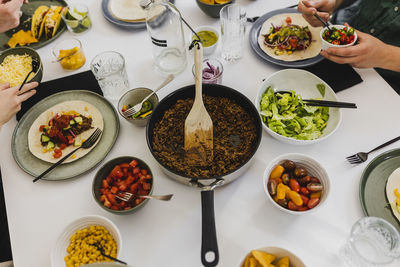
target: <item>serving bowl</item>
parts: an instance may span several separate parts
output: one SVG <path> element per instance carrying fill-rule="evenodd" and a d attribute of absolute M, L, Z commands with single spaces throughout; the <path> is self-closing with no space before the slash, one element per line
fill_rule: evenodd
<path fill-rule="evenodd" d="M 270 162 L 266 168 L 264 174 L 263 179 L 263 183 L 264 191 L 268 198 L 273 204 L 277 208 L 286 213 L 297 215 L 307 214 L 308 213 L 313 212 L 321 208 L 324 204 L 329 194 L 330 188 L 330 180 L 328 175 L 324 167 L 315 159 L 309 156 L 303 154 L 295 153 L 287 153 L 279 156 Z M 296 163 L 296 166 L 303 168 L 307 170 L 309 176 L 318 178 L 323 187 L 322 193 L 320 199 L 319 204 L 312 208 L 304 211 L 291 210 L 282 206 L 275 202 L 275 201 L 270 194 L 268 188 L 268 182 L 270 178 L 271 173 L 276 166 L 281 164 L 287 160 L 290 160 Z"/>
<path fill-rule="evenodd" d="M 121 97 L 118 104 L 118 111 L 121 116 L 126 120 L 134 125 L 143 127 L 146 126 L 147 122 L 152 114 L 142 118 L 141 117 L 135 118 L 126 118 L 122 113 L 122 109 L 124 105 L 128 106 L 129 105 L 133 106 L 139 103 L 153 91 L 150 89 L 142 87 L 132 89 L 128 91 L 124 94 Z M 153 94 L 148 100 L 152 105 L 152 110 L 154 110 L 157 105 L 158 105 L 159 101 L 157 94 Z"/>
<path fill-rule="evenodd" d="M 154 186 L 153 176 L 150 168 L 144 161 L 138 158 L 129 156 L 124 156 L 122 157 L 114 158 L 103 165 L 97 172 L 94 178 L 92 185 L 92 193 L 94 198 L 96 202 L 100 207 L 109 212 L 115 214 L 122 215 L 134 213 L 148 203 L 149 199 L 145 199 L 137 205 L 127 210 L 116 210 L 106 207 L 100 199 L 101 195 L 100 189 L 102 188 L 102 185 L 104 178 L 105 180 L 114 168 L 116 166 L 123 163 L 129 163 L 133 161 L 131 160 L 135 160 L 140 164 L 138 164 L 142 169 L 146 169 L 148 174 L 150 174 L 152 178 L 151 187 L 148 195 L 151 195 L 153 190 Z"/>
<path fill-rule="evenodd" d="M 209 46 L 204 46 L 203 44 L 203 54 L 204 56 L 208 56 L 214 53 L 218 45 L 220 38 L 220 36 L 218 30 L 213 27 L 209 26 L 201 26 L 193 30 L 197 33 L 198 33 L 202 31 L 209 31 L 214 33 L 217 37 L 217 39 L 215 43 Z M 191 38 L 193 38 L 189 41 L 192 41 L 195 36 L 192 32 Z"/>
<path fill-rule="evenodd" d="M 320 34 L 321 42 L 322 46 L 322 50 L 325 50 L 331 47 L 338 48 L 342 48 L 351 46 L 355 44 L 358 38 L 356 31 L 354 31 L 354 39 L 351 43 L 344 45 L 337 45 L 327 42 L 322 36 L 325 31 L 329 29 L 326 27 L 325 27 L 321 29 Z M 331 30 L 333 27 L 339 30 L 345 28 L 343 27 L 347 27 L 344 25 L 330 25 Z"/>
<path fill-rule="evenodd" d="M 52 250 L 51 255 L 51 267 L 66 267 L 64 260 L 65 256 L 67 256 L 67 249 L 70 243 L 70 237 L 74 234 L 79 230 L 86 228 L 93 225 L 99 225 L 105 227 L 110 233 L 113 237 L 116 243 L 117 247 L 117 259 L 122 247 L 122 238 L 120 233 L 116 225 L 110 220 L 104 217 L 97 215 L 91 215 L 82 217 L 75 220 L 66 226 L 57 240 Z"/>
<path fill-rule="evenodd" d="M 262 84 L 255 99 L 255 106 L 260 113 L 260 103 L 263 94 L 270 85 L 275 91 L 289 91 L 293 90 L 304 99 L 320 98 L 324 100 L 339 101 L 334 91 L 328 84 L 318 77 L 310 72 L 298 69 L 287 69 L 276 72 L 267 78 L 265 80 Z M 313 140 L 299 140 L 294 138 L 281 135 L 271 130 L 266 123 L 262 124 L 265 131 L 274 138 L 284 143 L 295 145 L 305 145 L 314 144 L 323 140 L 324 140 L 333 134 L 339 127 L 342 117 L 341 110 L 338 108 L 329 108 L 329 118 L 321 136 Z M 325 94 L 323 97 L 316 86 L 318 84 L 323 84 L 325 87 Z"/>
<path fill-rule="evenodd" d="M 209 16 L 215 18 L 219 18 L 220 16 L 220 11 L 222 8 L 223 7 L 229 4 L 231 4 L 235 2 L 235 0 L 230 0 L 229 2 L 222 4 L 209 4 L 205 3 L 200 0 L 196 0 L 197 4 L 202 11 Z"/>
<path fill-rule="evenodd" d="M 285 249 L 278 247 L 263 247 L 255 250 L 265 252 L 269 254 L 273 254 L 277 258 L 275 260 L 285 257 L 289 257 L 290 267 L 306 267 L 306 266 L 298 256 L 291 252 Z M 239 267 L 243 267 L 245 262 L 246 257 L 252 253 L 250 252 L 243 258 L 244 259 L 240 262 Z"/>
<path fill-rule="evenodd" d="M 40 63 L 39 65 L 39 69 L 38 70 L 31 79 L 26 82 L 32 82 L 36 81 L 37 82 L 41 82 L 43 74 L 43 66 L 42 61 L 39 55 L 34 49 L 27 47 L 14 47 L 16 48 L 11 48 L 7 49 L 2 52 L 0 52 L 0 65 L 8 55 L 24 55 L 26 54 L 32 57 L 32 60 L 34 60 Z"/>

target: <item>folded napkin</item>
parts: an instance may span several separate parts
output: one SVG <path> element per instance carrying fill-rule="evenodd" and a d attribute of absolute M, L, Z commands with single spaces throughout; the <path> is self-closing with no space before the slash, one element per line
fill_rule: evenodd
<path fill-rule="evenodd" d="M 36 89 L 37 93 L 26 101 L 22 103 L 21 110 L 17 113 L 16 117 L 18 121 L 28 110 L 38 102 L 43 99 L 53 94 L 69 90 L 88 90 L 96 93 L 100 95 L 103 95 L 102 91 L 97 81 L 91 71 L 86 71 L 84 72 L 49 81 L 41 83 L 39 85 Z"/>
<path fill-rule="evenodd" d="M 334 92 L 338 92 L 353 86 L 363 81 L 360 76 L 350 65 L 346 64 L 338 64 L 325 59 L 320 62 L 314 65 L 303 68 L 306 70 L 311 72 L 326 82 L 334 91 Z"/>

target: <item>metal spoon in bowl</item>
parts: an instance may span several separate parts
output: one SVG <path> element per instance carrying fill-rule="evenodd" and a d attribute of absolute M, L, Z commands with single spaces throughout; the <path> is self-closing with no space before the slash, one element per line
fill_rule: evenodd
<path fill-rule="evenodd" d="M 166 79 L 160 86 L 147 96 L 139 103 L 123 112 L 122 113 L 124 117 L 129 118 L 139 112 L 142 108 L 143 103 L 146 101 L 154 94 L 159 90 L 165 86 L 174 79 L 174 75 L 170 74 Z"/>

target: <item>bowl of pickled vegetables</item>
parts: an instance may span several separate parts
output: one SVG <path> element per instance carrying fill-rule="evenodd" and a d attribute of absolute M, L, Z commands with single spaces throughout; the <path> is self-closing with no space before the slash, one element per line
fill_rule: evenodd
<path fill-rule="evenodd" d="M 85 54 L 84 54 L 81 42 L 77 38 L 67 39 L 62 41 L 56 45 L 53 49 L 53 54 L 56 58 L 56 62 L 59 62 L 63 69 L 71 71 L 81 68 L 85 64 L 86 60 Z"/>
<path fill-rule="evenodd" d="M 329 177 L 325 169 L 318 161 L 313 158 L 303 154 L 293 153 L 282 155 L 270 162 L 264 173 L 263 182 L 264 190 L 268 199 L 272 202 L 274 206 L 287 213 L 294 214 L 304 214 L 319 209 L 326 201 L 330 188 L 330 182 Z"/>
<path fill-rule="evenodd" d="M 118 105 L 118 110 L 121 116 L 125 118 L 129 122 L 135 125 L 145 127 L 153 111 L 159 102 L 158 95 L 154 94 L 147 100 L 143 104 L 141 110 L 137 113 L 129 117 L 124 117 L 123 112 L 139 103 L 150 94 L 153 92 L 151 89 L 145 88 L 136 88 L 126 92 L 120 99 Z"/>
<path fill-rule="evenodd" d="M 320 35 L 322 42 L 322 50 L 329 49 L 327 48 L 334 47 L 348 47 L 354 45 L 357 40 L 357 34 L 354 28 L 344 25 L 334 25 L 330 26 L 331 31 L 326 27 L 325 27 L 321 30 Z"/>
<path fill-rule="evenodd" d="M 122 240 L 120 232 L 114 223 L 108 219 L 104 217 L 96 215 L 89 215 L 75 220 L 65 227 L 52 250 L 51 255 L 51 267 L 65 267 L 80 266 L 86 264 L 100 262 L 113 261 L 101 255 L 99 248 L 103 249 L 104 253 L 117 259 L 122 246 Z"/>

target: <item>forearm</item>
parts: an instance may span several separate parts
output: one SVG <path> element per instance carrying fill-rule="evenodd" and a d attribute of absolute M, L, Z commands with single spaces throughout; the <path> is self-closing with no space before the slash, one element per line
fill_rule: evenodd
<path fill-rule="evenodd" d="M 395 46 L 386 44 L 383 48 L 383 55 L 382 60 L 378 67 L 385 69 L 390 70 L 397 72 L 400 72 L 400 47 Z"/>

